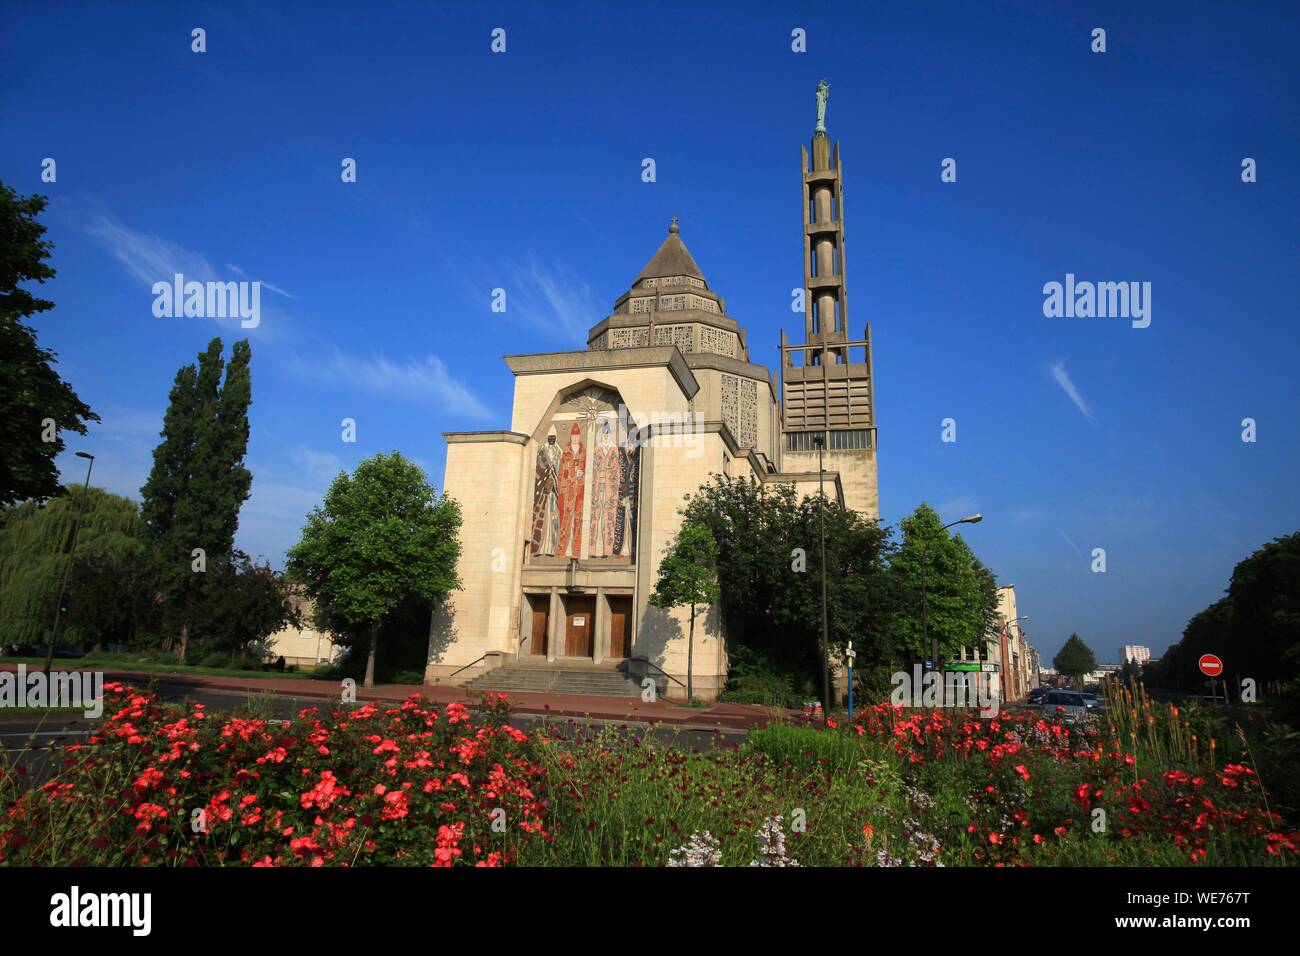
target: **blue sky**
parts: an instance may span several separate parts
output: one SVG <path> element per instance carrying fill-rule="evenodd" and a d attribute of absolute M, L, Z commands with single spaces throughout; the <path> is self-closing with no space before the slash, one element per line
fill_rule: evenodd
<path fill-rule="evenodd" d="M 96 452 L 95 483 L 138 498 L 173 376 L 215 334 L 253 340 L 252 495 L 241 516 L 240 546 L 277 564 L 334 473 L 379 450 L 401 449 L 442 485 L 445 431 L 508 427 L 512 380 L 501 355 L 578 348 L 656 249 L 673 214 L 703 272 L 747 330 L 752 359 L 775 366 L 778 329 L 799 332 L 789 290 L 801 284 L 799 150 L 811 134 L 817 78 L 832 82 L 827 126 L 843 146 L 850 321 L 856 334 L 870 321 L 875 345 L 882 515 L 892 525 L 924 499 L 950 521 L 977 510 L 986 516 L 966 537 L 1003 582 L 1014 582 L 1030 638 L 1049 658 L 1073 630 L 1111 661 L 1125 642 L 1165 649 L 1193 614 L 1219 596 L 1235 563 L 1265 541 L 1300 527 L 1298 438 L 1300 130 L 1300 8 L 1293 4 L 1028 3 L 535 5 L 150 3 L 6 5 L 0 42 L 0 178 L 23 193 L 44 192 L 58 278 L 46 290 L 58 307 L 37 325 L 65 375 L 104 419 L 62 462 L 76 481 L 78 447 Z M 245 334 L 234 321 L 153 317 L 150 285 L 176 271 L 201 279 L 260 279 L 262 325 Z M 1042 286 L 1072 272 L 1081 280 L 1151 282 L 1151 327 L 1120 319 L 1044 318 Z M 508 289 L 508 313 L 490 311 L 492 288 Z M 357 159 L 358 182 L 341 183 L 342 158 Z M 1258 161 L 1258 183 L 1241 182 L 1242 158 Z M 957 159 L 957 183 L 939 181 L 943 158 Z M 207 30 L 207 53 L 190 52 L 192 28 Z M 1241 442 L 1242 418 L 1257 419 L 1258 442 Z M 357 419 L 357 443 L 341 442 L 342 418 Z M 1092 28 L 1106 28 L 1107 52 L 1090 52 Z M 506 54 L 489 52 L 494 27 L 506 29 Z M 57 183 L 40 182 L 43 158 L 57 160 Z M 807 30 L 807 54 L 791 52 L 792 29 Z M 1105 548 L 1107 573 L 1090 572 L 1090 553 Z M 657 182 L 641 182 L 642 158 L 656 159 Z M 941 442 L 942 419 L 957 420 L 957 442 Z"/>

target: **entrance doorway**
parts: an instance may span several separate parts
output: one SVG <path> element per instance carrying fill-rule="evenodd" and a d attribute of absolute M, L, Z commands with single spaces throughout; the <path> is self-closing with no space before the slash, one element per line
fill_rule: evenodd
<path fill-rule="evenodd" d="M 631 635 L 632 604 L 630 596 L 610 596 L 608 600 L 610 609 L 610 647 L 609 656 L 614 659 L 625 659 L 630 655 Z"/>
<path fill-rule="evenodd" d="M 595 610 L 595 598 L 591 596 L 570 596 L 565 599 L 566 617 L 565 640 L 565 656 L 590 658 L 594 656 Z"/>
<path fill-rule="evenodd" d="M 549 618 L 550 594 L 529 594 L 527 598 L 530 611 L 530 638 L 528 646 L 528 654 L 532 656 L 545 656 L 547 652 L 547 642 Z"/>

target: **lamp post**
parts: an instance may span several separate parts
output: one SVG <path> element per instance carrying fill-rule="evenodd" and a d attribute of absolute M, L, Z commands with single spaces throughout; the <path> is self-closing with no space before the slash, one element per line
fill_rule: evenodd
<path fill-rule="evenodd" d="M 44 667 L 44 674 L 48 678 L 52 665 L 52 660 L 62 621 L 62 608 L 71 571 L 84 508 L 84 501 L 78 503 L 71 545 L 59 593 L 51 638 Z M 87 474 L 83 494 L 83 499 L 87 498 L 94 456 L 86 452 L 78 451 L 74 455 L 88 460 Z"/>
<path fill-rule="evenodd" d="M 922 556 L 922 597 L 923 637 L 921 653 L 921 658 L 923 661 L 929 648 L 928 627 L 928 604 L 927 600 L 928 582 L 928 562 L 929 543 L 927 539 L 923 539 Z M 976 513 L 945 525 L 941 529 L 941 533 L 958 524 L 967 523 L 972 524 L 982 522 L 982 514 Z M 933 655 L 937 659 L 937 652 Z"/>
<path fill-rule="evenodd" d="M 823 702 L 823 716 L 824 726 L 829 720 L 830 694 L 828 640 L 827 585 L 826 546 L 824 511 L 825 500 L 824 489 L 824 465 L 823 460 L 825 440 L 825 432 L 813 436 L 814 443 L 818 450 L 819 466 L 819 510 L 821 565 L 822 633 L 821 640 L 821 659 Z"/>

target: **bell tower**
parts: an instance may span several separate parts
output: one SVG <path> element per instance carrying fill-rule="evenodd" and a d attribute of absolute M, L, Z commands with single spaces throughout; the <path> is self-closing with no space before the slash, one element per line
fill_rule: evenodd
<path fill-rule="evenodd" d="M 817 86 L 817 123 L 809 149 L 802 150 L 803 183 L 804 319 L 803 343 L 791 344 L 781 332 L 781 472 L 817 471 L 820 438 L 826 471 L 838 471 L 847 506 L 874 520 L 879 518 L 873 371 L 870 326 L 865 325 L 863 339 L 850 339 L 845 278 L 843 180 L 838 141 L 832 147 L 824 124 L 829 85 L 824 79 Z"/>

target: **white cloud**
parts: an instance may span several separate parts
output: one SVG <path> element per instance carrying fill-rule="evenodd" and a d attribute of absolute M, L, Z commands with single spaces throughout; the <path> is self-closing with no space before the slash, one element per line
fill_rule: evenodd
<path fill-rule="evenodd" d="M 978 510 L 974 499 L 970 496 L 961 496 L 938 504 L 935 508 L 936 512 L 943 517 L 945 521 L 951 521 L 968 516 Z"/>
<path fill-rule="evenodd" d="M 152 288 L 156 282 L 172 283 L 174 275 L 183 275 L 187 280 L 200 282 L 227 281 L 232 274 L 242 281 L 249 275 L 237 266 L 227 262 L 224 275 L 202 254 L 156 236 L 139 232 L 121 224 L 109 217 L 101 214 L 93 218 L 86 228 L 87 232 L 110 252 L 132 277 Z M 257 279 L 263 289 L 292 300 L 296 297 L 266 279 Z M 282 325 L 285 321 L 282 314 L 263 306 L 261 317 Z"/>
<path fill-rule="evenodd" d="M 520 319 L 569 343 L 575 348 L 585 348 L 587 331 L 607 313 L 589 285 L 574 277 L 561 267 L 547 268 L 531 258 L 524 266 L 515 269 L 512 280 L 504 286 L 507 296 L 507 310 L 501 317 L 505 319 Z"/>
<path fill-rule="evenodd" d="M 421 361 L 413 359 L 395 363 L 381 355 L 365 358 L 351 357 L 336 349 L 332 357 L 308 363 L 296 358 L 292 364 L 299 373 L 332 386 L 355 386 L 376 394 L 417 402 L 436 402 L 449 412 L 479 420 L 489 420 L 493 415 L 462 381 L 453 377 L 441 359 L 434 355 L 428 355 Z"/>
<path fill-rule="evenodd" d="M 212 265 L 203 255 L 193 252 L 161 238 L 141 233 L 124 226 L 105 216 L 99 215 L 87 227 L 87 231 L 113 254 L 132 276 L 149 285 L 161 281 L 171 281 L 172 276 L 179 273 L 198 281 L 211 281 L 218 278 Z"/>
<path fill-rule="evenodd" d="M 308 448 L 300 446 L 292 451 L 291 456 L 295 463 L 299 465 L 305 473 L 318 482 L 331 482 L 343 468 L 341 460 L 337 455 L 327 452 L 318 452 Z"/>
<path fill-rule="evenodd" d="M 1075 543 L 1063 529 L 1061 533 L 1064 539 L 1076 553 L 1082 563 L 1087 564 L 1087 560 L 1081 551 Z"/>
<path fill-rule="evenodd" d="M 1050 368 L 1050 372 L 1057 383 L 1085 417 L 1092 421 L 1096 420 L 1077 388 L 1066 371 L 1064 365 L 1064 361 L 1059 361 Z"/>

